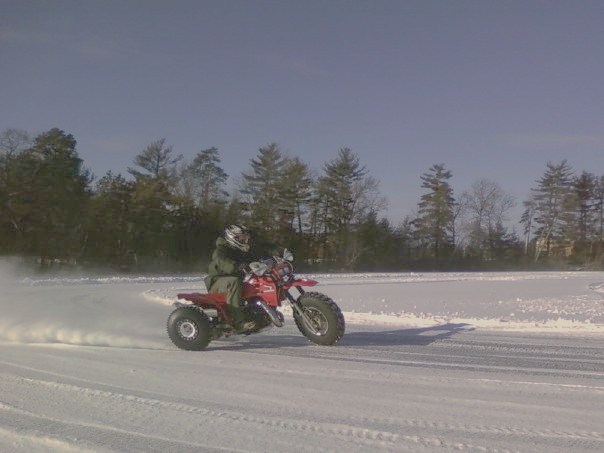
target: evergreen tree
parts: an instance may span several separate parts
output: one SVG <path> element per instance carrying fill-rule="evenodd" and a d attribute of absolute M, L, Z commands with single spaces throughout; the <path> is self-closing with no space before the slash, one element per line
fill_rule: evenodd
<path fill-rule="evenodd" d="M 131 243 L 134 254 L 133 258 L 135 266 L 142 266 L 155 265 L 165 261 L 170 254 L 170 248 L 174 223 L 174 213 L 178 211 L 175 202 L 166 181 L 147 178 L 136 181 L 133 193 Z"/>
<path fill-rule="evenodd" d="M 358 268 L 360 270 L 374 271 L 395 270 L 400 269 L 404 253 L 403 249 L 406 244 L 402 237 L 397 235 L 391 226 L 389 221 L 386 218 L 378 219 L 376 212 L 370 212 L 359 226 L 358 236 L 357 237 L 359 249 Z"/>
<path fill-rule="evenodd" d="M 427 173 L 421 176 L 422 188 L 428 189 L 428 193 L 422 195 L 419 204 L 418 217 L 415 222 L 417 234 L 423 249 L 428 252 L 428 256 L 439 262 L 448 257 L 454 248 L 453 225 L 455 200 L 453 196 L 453 191 L 448 181 L 452 177 L 452 173 L 445 169 L 444 164 L 434 164 Z"/>
<path fill-rule="evenodd" d="M 282 216 L 285 205 L 283 198 L 284 182 L 284 173 L 288 160 L 282 154 L 279 147 L 275 142 L 260 148 L 258 156 L 250 161 L 251 167 L 251 173 L 243 173 L 243 185 L 240 191 L 245 198 L 249 218 L 252 226 L 270 236 L 284 226 Z"/>
<path fill-rule="evenodd" d="M 33 143 L 27 132 L 17 129 L 7 129 L 0 134 L 0 252 L 15 253 L 21 248 L 17 238 L 21 235 L 24 225 L 20 224 L 18 212 L 23 188 L 15 174 L 16 168 L 20 166 L 21 153 Z"/>
<path fill-rule="evenodd" d="M 378 182 L 367 174 L 367 169 L 361 165 L 359 157 L 348 148 L 344 148 L 339 151 L 337 158 L 324 165 L 324 176 L 319 177 L 317 199 L 315 206 L 323 224 L 325 234 L 324 245 L 331 249 L 328 253 L 334 257 L 337 264 L 346 268 L 352 267 L 359 259 L 357 247 L 358 242 L 355 237 L 357 227 L 372 211 L 378 213 L 384 206 L 385 200 L 379 195 Z"/>
<path fill-rule="evenodd" d="M 524 254 L 527 255 L 529 254 L 529 248 L 531 243 L 532 237 L 534 219 L 536 210 L 536 204 L 535 199 L 531 198 L 523 202 L 523 207 L 525 208 L 520 219 L 520 223 L 524 225 L 524 233 L 525 237 Z"/>
<path fill-rule="evenodd" d="M 574 253 L 585 260 L 590 258 L 597 240 L 597 209 L 598 201 L 597 188 L 598 178 L 593 174 L 583 171 L 580 176 L 573 178 L 572 185 L 577 206 L 577 222 L 573 234 L 575 241 Z"/>
<path fill-rule="evenodd" d="M 355 193 L 355 184 L 362 180 L 367 174 L 366 166 L 361 166 L 359 157 L 348 148 L 344 148 L 339 151 L 337 158 L 325 164 L 324 169 L 325 174 L 322 178 L 324 182 L 322 186 L 329 208 L 327 220 L 330 231 L 337 231 L 346 232 L 352 221 L 355 213 L 356 205 L 359 200 Z"/>
<path fill-rule="evenodd" d="M 220 165 L 221 160 L 217 148 L 213 147 L 199 151 L 191 163 L 183 163 L 176 182 L 176 195 L 173 207 L 167 207 L 172 226 L 169 231 L 170 243 L 169 248 L 172 260 L 180 262 L 187 269 L 198 269 L 202 262 L 206 260 L 214 245 L 215 239 L 223 228 L 228 216 L 226 210 L 229 195 L 224 188 L 228 179 L 228 175 Z"/>
<path fill-rule="evenodd" d="M 327 192 L 328 181 L 324 178 L 319 178 L 313 181 L 312 194 L 308 204 L 309 208 L 309 224 L 308 233 L 310 237 L 312 250 L 311 255 L 312 260 L 323 263 L 330 262 L 333 258 L 333 247 L 330 247 L 329 230 L 329 224 L 328 220 L 330 207 Z"/>
<path fill-rule="evenodd" d="M 289 222 L 289 229 L 296 232 L 301 236 L 304 230 L 304 220 L 313 192 L 313 179 L 307 165 L 297 157 L 287 160 L 283 175 L 283 186 L 284 212 Z"/>
<path fill-rule="evenodd" d="M 200 208 L 204 212 L 208 212 L 217 206 L 224 206 L 229 195 L 224 188 L 228 179 L 228 174 L 224 171 L 220 165 L 221 162 L 218 149 L 214 147 L 208 149 L 202 150 L 196 155 L 192 163 L 186 165 L 179 179 L 180 184 L 185 199 L 195 206 Z"/>
<path fill-rule="evenodd" d="M 542 253 L 550 255 L 554 241 L 559 245 L 567 240 L 568 224 L 574 222 L 574 213 L 572 193 L 572 179 L 573 171 L 565 159 L 559 164 L 548 163 L 546 171 L 543 176 L 538 182 L 538 187 L 532 190 L 534 195 L 535 207 L 535 216 L 534 221 L 537 226 L 536 233 L 538 237 L 536 245 L 535 261 L 537 261 Z"/>
<path fill-rule="evenodd" d="M 146 266 L 163 262 L 170 256 L 175 217 L 178 205 L 177 200 L 174 194 L 176 165 L 182 159 L 182 155 L 173 157 L 173 147 L 165 147 L 165 138 L 149 144 L 140 154 L 135 157 L 134 162 L 141 169 L 129 168 L 128 172 L 136 178 L 132 200 L 132 218 L 131 245 L 133 252 L 133 260 L 136 266 Z"/>
<path fill-rule="evenodd" d="M 127 171 L 138 180 L 146 178 L 169 180 L 174 175 L 176 164 L 184 157 L 180 155 L 173 157 L 173 146 L 165 147 L 165 138 L 161 139 L 153 142 L 149 145 L 139 154 L 134 158 L 134 163 L 143 170 L 129 167 Z"/>
<path fill-rule="evenodd" d="M 172 261 L 179 263 L 182 269 L 198 271 L 205 268 L 204 264 L 208 261 L 215 245 L 215 240 L 224 230 L 225 218 L 219 205 L 212 206 L 209 211 L 203 211 L 199 208 L 185 203 L 171 214 L 171 223 L 169 230 L 171 241 L 168 245 Z"/>
<path fill-rule="evenodd" d="M 89 196 L 90 175 L 84 168 L 76 150 L 76 141 L 73 136 L 55 128 L 36 137 L 33 146 L 14 157 L 11 167 L 11 172 L 15 182 L 10 194 L 9 211 L 10 221 L 13 226 L 14 239 L 19 251 L 43 257 L 68 259 L 76 257 L 79 253 L 81 245 L 83 221 Z"/>
<path fill-rule="evenodd" d="M 135 183 L 124 179 L 121 174 L 115 175 L 110 171 L 97 182 L 95 192 L 91 202 L 88 218 L 85 254 L 87 259 L 97 263 L 109 265 L 122 270 L 129 269 L 132 264 L 134 250 L 132 249 L 133 203 L 133 198 L 135 190 Z"/>

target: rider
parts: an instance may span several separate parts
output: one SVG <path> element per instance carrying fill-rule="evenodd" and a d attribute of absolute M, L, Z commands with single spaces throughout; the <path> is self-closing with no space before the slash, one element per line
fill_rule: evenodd
<path fill-rule="evenodd" d="M 245 317 L 240 305 L 243 285 L 243 268 L 253 260 L 251 253 L 252 237 L 250 230 L 241 224 L 234 224 L 227 227 L 224 232 L 216 241 L 216 247 L 212 255 L 212 259 L 209 265 L 209 272 L 204 282 L 209 293 L 223 293 L 227 295 L 228 309 L 230 314 L 234 321 L 234 326 L 237 331 L 245 331 L 253 327 L 254 322 L 245 322 Z"/>

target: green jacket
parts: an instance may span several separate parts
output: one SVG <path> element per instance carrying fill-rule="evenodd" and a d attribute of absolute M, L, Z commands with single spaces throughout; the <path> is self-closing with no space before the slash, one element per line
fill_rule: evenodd
<path fill-rule="evenodd" d="M 216 247 L 212 255 L 211 261 L 209 265 L 208 274 L 205 278 L 204 282 L 208 291 L 217 278 L 224 276 L 233 276 L 242 277 L 241 266 L 247 264 L 252 261 L 251 255 L 238 250 L 230 246 L 223 237 L 219 237 L 216 241 Z"/>

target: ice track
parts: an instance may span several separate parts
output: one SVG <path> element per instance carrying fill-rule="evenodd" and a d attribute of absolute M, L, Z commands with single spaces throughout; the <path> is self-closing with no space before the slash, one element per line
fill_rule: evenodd
<path fill-rule="evenodd" d="M 14 345 L 0 363 L 0 425 L 13 441 L 1 451 L 19 451 L 27 438 L 30 445 L 65 446 L 64 451 L 399 451 L 601 451 L 604 447 L 604 348 L 599 340 L 548 336 L 484 333 L 463 330 L 431 341 L 417 341 L 422 332 L 412 329 L 396 332 L 354 328 L 337 348 L 311 347 L 289 327 L 284 331 L 238 342 L 225 342 L 204 353 L 104 348 Z"/>
<path fill-rule="evenodd" d="M 317 347 L 305 341 L 289 318 L 285 327 L 259 335 L 213 342 L 204 353 L 183 352 L 172 346 L 165 334 L 165 321 L 170 310 L 165 298 L 185 287 L 195 287 L 193 281 L 50 285 L 19 285 L 3 290 L 0 344 L 0 452 L 222 452 L 226 451 L 267 452 L 342 451 L 599 452 L 604 450 L 604 341 L 598 325 L 601 275 L 548 275 L 541 280 L 537 274 L 514 280 L 470 277 L 437 281 L 398 282 L 367 278 L 364 285 L 341 285 L 341 275 L 319 289 L 335 298 L 347 313 L 360 315 L 362 323 L 348 323 L 346 335 L 337 347 Z M 574 314 L 574 328 L 557 321 L 544 330 L 542 321 L 564 319 L 565 314 L 548 312 L 542 301 L 580 301 L 596 309 L 586 320 Z M 537 300 L 538 308 L 515 322 L 525 329 L 499 327 L 520 304 L 528 305 Z M 491 320 L 492 327 L 457 321 L 451 314 L 463 311 L 467 319 Z"/>

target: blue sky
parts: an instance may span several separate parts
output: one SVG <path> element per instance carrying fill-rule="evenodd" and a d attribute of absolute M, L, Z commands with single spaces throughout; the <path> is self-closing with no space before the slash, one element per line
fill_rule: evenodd
<path fill-rule="evenodd" d="M 379 1 L 292 1 L 84 0 L 62 1 L 0 0 L 0 131 L 13 126 L 36 133 L 56 126 L 75 136 L 84 164 L 100 177 L 108 170 L 125 173 L 136 154 L 152 141 L 162 138 L 190 161 L 201 148 L 218 147 L 225 171 L 235 178 L 249 169 L 249 162 L 265 144 L 276 141 L 287 155 L 298 156 L 318 172 L 343 147 L 350 147 L 377 180 L 389 203 L 387 217 L 395 223 L 415 210 L 422 192 L 420 176 L 436 163 L 443 163 L 453 172 L 452 184 L 457 196 L 482 177 L 496 182 L 522 202 L 548 164 L 566 159 L 576 170 L 604 174 L 604 1 L 485 1 Z"/>

